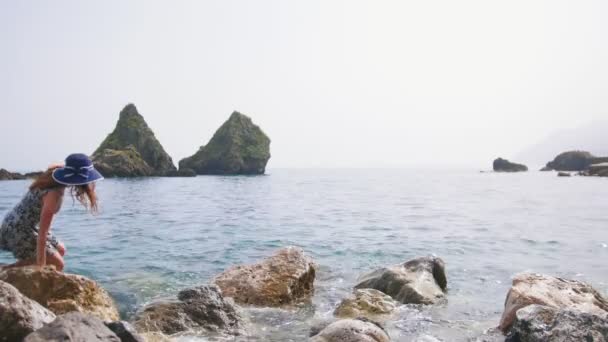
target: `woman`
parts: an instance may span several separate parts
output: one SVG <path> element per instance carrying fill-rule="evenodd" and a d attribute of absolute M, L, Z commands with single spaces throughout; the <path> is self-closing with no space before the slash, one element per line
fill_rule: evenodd
<path fill-rule="evenodd" d="M 90 159 L 85 154 L 70 154 L 65 161 L 65 166 L 52 166 L 32 183 L 28 191 L 19 204 L 10 212 L 6 215 L 0 227 L 0 249 L 10 251 L 18 259 L 16 263 L 5 267 L 12 267 L 34 265 L 44 266 L 48 264 L 55 266 L 57 270 L 62 271 L 64 267 L 63 257 L 66 252 L 65 246 L 53 236 L 50 231 L 53 218 L 60 210 L 65 189 L 69 187 L 72 196 L 94 214 L 97 210 L 97 199 L 95 191 L 95 181 L 103 179 L 102 175 L 94 168 Z"/>

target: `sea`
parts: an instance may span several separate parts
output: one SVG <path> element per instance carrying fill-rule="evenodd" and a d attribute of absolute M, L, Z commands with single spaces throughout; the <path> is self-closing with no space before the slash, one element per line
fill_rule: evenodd
<path fill-rule="evenodd" d="M 557 177 L 554 172 L 483 173 L 473 169 L 272 169 L 264 176 L 201 176 L 190 178 L 107 179 L 99 182 L 100 214 L 91 215 L 66 195 L 61 211 L 53 222 L 52 231 L 67 247 L 66 272 L 81 274 L 98 281 L 115 299 L 126 321 L 150 301 L 175 296 L 180 289 L 207 283 L 216 275 L 232 265 L 253 263 L 286 246 L 300 246 L 318 265 L 312 301 L 290 308 L 244 308 L 244 315 L 250 324 L 248 341 L 307 341 L 311 326 L 330 319 L 337 304 L 351 293 L 360 276 L 380 267 L 401 263 L 418 256 L 435 255 L 445 260 L 448 283 L 447 302 L 432 306 L 401 306 L 395 315 L 383 323 L 393 341 L 504 341 L 496 329 L 513 276 L 520 272 L 536 272 L 588 282 L 603 294 L 608 296 L 608 179 L 591 177 Z M 0 217 L 8 212 L 26 192 L 30 181 L 0 181 Z M 197 331 L 173 337 L 177 341 L 223 341 L 222 336 L 207 336 Z M 14 262 L 11 253 L 0 252 L 0 263 Z"/>

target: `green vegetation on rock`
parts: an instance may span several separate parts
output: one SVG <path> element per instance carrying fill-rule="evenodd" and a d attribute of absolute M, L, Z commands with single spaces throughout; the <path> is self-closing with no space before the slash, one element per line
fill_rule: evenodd
<path fill-rule="evenodd" d="M 270 156 L 270 138 L 248 117 L 235 111 L 230 117 L 216 132 L 208 144 L 201 147 L 193 156 L 182 159 L 179 163 L 180 169 L 187 168 L 194 170 L 198 174 L 225 174 L 232 175 L 243 174 L 247 175 L 258 174 L 263 174 Z"/>
<path fill-rule="evenodd" d="M 165 176 L 177 172 L 171 159 L 137 110 L 134 104 L 129 104 L 122 110 L 114 131 L 110 133 L 93 154 L 93 160 L 96 166 L 103 175 L 107 177 Z"/>

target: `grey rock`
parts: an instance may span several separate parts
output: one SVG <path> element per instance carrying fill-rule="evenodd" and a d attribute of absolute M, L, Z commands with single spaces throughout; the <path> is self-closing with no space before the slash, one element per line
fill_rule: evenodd
<path fill-rule="evenodd" d="M 360 283 L 355 286 L 356 289 L 370 288 L 378 290 L 390 296 L 394 299 L 404 304 L 433 304 L 445 299 L 445 293 L 447 289 L 447 280 L 445 272 L 445 265 L 442 259 L 430 256 L 417 258 L 406 262 L 402 264 L 380 269 L 363 276 Z"/>
<path fill-rule="evenodd" d="M 150 332 L 161 332 L 169 335 L 193 329 L 200 329 L 210 332 L 217 332 L 232 335 L 241 335 L 245 333 L 242 318 L 233 302 L 229 299 L 223 297 L 220 289 L 213 285 L 205 285 L 181 291 L 177 300 L 168 300 L 152 303 L 136 314 L 134 324 L 139 331 Z"/>
<path fill-rule="evenodd" d="M 145 338 L 139 335 L 135 329 L 130 323 L 123 321 L 116 321 L 112 322 L 105 322 L 106 326 L 111 330 L 120 338 L 121 342 L 146 342 Z"/>
<path fill-rule="evenodd" d="M 72 312 L 59 316 L 52 322 L 46 325 L 42 328 L 30 334 L 25 338 L 24 342 L 68 342 L 120 342 L 120 338 L 105 325 L 103 321 L 96 317 L 91 315 L 78 312 Z"/>
<path fill-rule="evenodd" d="M 558 171 L 581 171 L 587 169 L 592 163 L 595 158 L 591 153 L 584 151 L 567 151 L 569 152 L 564 152 L 555 157 L 554 160 L 547 163 L 546 167 Z"/>
<path fill-rule="evenodd" d="M 517 311 L 515 323 L 507 337 L 506 342 L 542 342 L 546 341 L 557 342 L 584 341 L 593 342 L 608 341 L 608 314 L 604 315 L 599 315 L 580 311 L 575 309 L 565 308 L 559 309 L 551 307 L 539 305 L 530 305 Z"/>
<path fill-rule="evenodd" d="M 569 172 L 565 172 L 561 171 L 559 172 L 558 173 L 558 177 L 571 177 L 571 174 Z"/>
<path fill-rule="evenodd" d="M 42 328 L 44 324 L 52 322 L 57 317 L 53 313 L 36 302 L 26 297 L 22 294 L 13 286 L 3 281 L 0 281 L 0 342 L 22 341 L 24 337 L 36 330 Z"/>
<path fill-rule="evenodd" d="M 355 319 L 343 319 L 330 324 L 318 333 L 310 338 L 310 342 L 386 342 L 390 341 L 390 337 L 380 324 L 377 323 L 364 318 L 359 318 Z"/>

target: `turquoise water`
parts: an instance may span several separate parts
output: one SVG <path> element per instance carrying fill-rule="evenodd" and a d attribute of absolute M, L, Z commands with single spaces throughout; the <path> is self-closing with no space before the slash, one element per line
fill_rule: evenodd
<path fill-rule="evenodd" d="M 588 281 L 604 294 L 608 294 L 608 179 L 585 177 L 558 178 L 554 173 L 533 172 L 516 174 L 479 173 L 473 170 L 288 170 L 271 170 L 267 176 L 239 177 L 154 178 L 126 180 L 105 180 L 98 185 L 102 212 L 97 216 L 88 215 L 67 196 L 62 210 L 54 223 L 53 231 L 67 246 L 67 271 L 86 275 L 100 282 L 116 299 L 125 318 L 151 299 L 175 294 L 179 289 L 202 283 L 231 265 L 256 261 L 287 245 L 302 246 L 318 263 L 316 291 L 311 305 L 292 310 L 248 309 L 246 314 L 252 322 L 253 340 L 276 341 L 300 341 L 306 339 L 310 324 L 329 316 L 337 303 L 350 292 L 360 274 L 378 267 L 402 262 L 417 256 L 434 254 L 446 260 L 449 286 L 448 304 L 423 308 L 405 307 L 386 325 L 393 340 L 405 342 L 430 335 L 442 341 L 500 340 L 499 336 L 488 330 L 497 324 L 512 275 L 522 271 L 540 272 Z M 0 181 L 0 215 L 4 215 L 22 196 L 30 182 L 24 181 Z M 0 252 L 0 262 L 12 262 L 11 254 Z M 205 337 L 185 336 L 179 340 L 205 340 Z"/>

